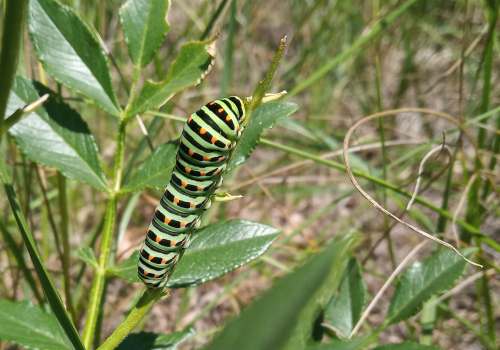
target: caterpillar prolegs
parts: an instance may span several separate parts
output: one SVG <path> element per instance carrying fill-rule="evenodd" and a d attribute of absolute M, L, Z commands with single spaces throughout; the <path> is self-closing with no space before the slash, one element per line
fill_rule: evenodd
<path fill-rule="evenodd" d="M 241 124 L 245 118 L 245 109 L 243 101 L 238 97 L 232 96 L 210 102 L 189 117 L 183 128 L 177 153 L 176 164 L 164 193 L 156 209 L 139 256 L 138 269 L 139 278 L 150 288 L 162 288 L 166 283 L 176 263 L 192 232 L 199 227 L 201 213 L 210 206 L 212 197 L 215 191 L 222 183 L 222 174 L 226 166 L 231 152 L 241 134 L 242 128 Z"/>

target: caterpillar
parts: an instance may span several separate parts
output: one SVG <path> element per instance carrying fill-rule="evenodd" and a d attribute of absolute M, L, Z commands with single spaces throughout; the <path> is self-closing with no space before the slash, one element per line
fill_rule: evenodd
<path fill-rule="evenodd" d="M 201 225 L 200 217 L 203 211 L 209 208 L 215 191 L 222 183 L 223 179 L 222 175 L 227 165 L 228 160 L 242 132 L 242 123 L 245 119 L 245 107 L 242 99 L 235 96 L 211 101 L 197 111 L 190 115 L 183 128 L 177 152 L 175 166 L 160 202 L 155 211 L 139 255 L 138 268 L 138 276 L 148 288 L 160 288 L 164 287 L 190 237 L 191 233 Z"/>

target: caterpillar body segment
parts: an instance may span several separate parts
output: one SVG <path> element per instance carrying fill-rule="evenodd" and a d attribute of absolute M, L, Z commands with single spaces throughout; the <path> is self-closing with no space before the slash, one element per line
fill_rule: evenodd
<path fill-rule="evenodd" d="M 199 227 L 201 214 L 211 205 L 211 198 L 216 190 L 222 183 L 222 175 L 227 166 L 227 162 L 241 134 L 243 122 L 245 118 L 245 109 L 243 100 L 235 96 L 211 101 L 191 115 L 184 125 L 177 153 L 175 166 L 160 202 L 156 209 L 140 252 L 138 264 L 138 276 L 148 288 L 163 288 L 188 241 L 191 233 Z"/>

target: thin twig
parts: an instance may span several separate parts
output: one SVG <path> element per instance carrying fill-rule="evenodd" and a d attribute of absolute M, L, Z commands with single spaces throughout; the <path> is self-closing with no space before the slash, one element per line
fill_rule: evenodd
<path fill-rule="evenodd" d="M 19 121 L 23 116 L 28 114 L 32 112 L 42 105 L 49 98 L 49 94 L 44 94 L 38 99 L 22 108 L 18 109 L 4 121 L 4 123 L 0 129 L 0 134 L 5 132 Z"/>
<path fill-rule="evenodd" d="M 146 140 L 151 151 L 155 150 L 154 149 L 154 147 L 152 141 L 141 117 L 139 116 L 141 115 L 136 115 L 136 119 L 139 125 L 139 127 Z"/>
<path fill-rule="evenodd" d="M 433 115 L 439 117 L 446 119 L 461 127 L 460 123 L 453 117 L 445 113 L 429 110 L 417 108 L 413 109 L 390 110 L 373 114 L 363 118 L 354 124 L 348 131 L 344 139 L 343 148 L 344 162 L 346 169 L 346 171 L 354 187 L 378 210 L 402 224 L 413 231 L 427 238 L 452 250 L 470 264 L 482 268 L 482 265 L 479 264 L 470 260 L 466 257 L 453 245 L 438 238 L 415 226 L 401 219 L 382 206 L 361 187 L 355 177 L 351 168 L 349 158 L 349 142 L 352 135 L 359 126 L 371 120 L 383 117 L 394 116 L 403 110 L 407 111 L 411 110 Z M 467 134 L 464 129 L 464 135 L 467 136 Z"/>
<path fill-rule="evenodd" d="M 443 294 L 432 302 L 433 303 L 438 304 L 444 301 L 450 297 L 457 294 L 463 290 L 466 287 L 473 283 L 484 275 L 489 276 L 491 276 L 495 274 L 495 273 L 494 269 L 489 269 L 487 270 L 478 272 L 470 276 L 463 280 L 453 288 Z"/>
<path fill-rule="evenodd" d="M 436 147 L 432 149 L 425 155 L 420 163 L 416 182 L 412 197 L 411 198 L 406 207 L 406 210 L 409 211 L 414 202 L 415 199 L 418 194 L 421 183 L 422 177 L 424 172 L 424 168 L 426 163 L 430 157 L 436 153 L 440 153 L 444 150 L 446 150 L 448 157 L 451 158 L 451 152 L 449 148 L 449 147 L 444 144 L 441 145 Z"/>
<path fill-rule="evenodd" d="M 234 186 L 229 189 L 233 191 L 253 184 L 256 182 L 268 177 L 274 176 L 283 173 L 289 173 L 302 167 L 315 163 L 311 160 L 304 160 L 302 161 L 296 162 L 274 170 L 261 175 L 257 175 L 255 178 L 243 181 Z M 419 145 L 427 142 L 428 141 L 420 140 L 409 141 L 405 140 L 393 140 L 384 142 L 386 147 L 390 146 L 413 145 Z M 351 147 L 348 152 L 355 153 L 370 150 L 377 149 L 381 147 L 381 143 L 379 142 Z M 321 158 L 326 159 L 337 157 L 342 155 L 342 150 L 338 150 L 331 152 L 327 153 L 321 156 Z"/>
<path fill-rule="evenodd" d="M 391 274 L 377 293 L 368 306 L 364 311 L 360 318 L 351 332 L 349 338 L 352 338 L 358 331 L 362 325 L 365 320 L 369 315 L 372 310 L 377 304 L 379 300 L 382 296 L 386 290 L 407 264 L 420 250 L 428 241 L 422 241 L 410 251 L 396 268 Z"/>

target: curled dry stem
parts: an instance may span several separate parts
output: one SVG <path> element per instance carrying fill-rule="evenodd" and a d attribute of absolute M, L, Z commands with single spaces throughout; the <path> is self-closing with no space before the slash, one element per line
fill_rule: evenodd
<path fill-rule="evenodd" d="M 373 206 L 384 214 L 390 217 L 411 230 L 435 242 L 452 250 L 470 264 L 482 268 L 483 266 L 470 260 L 466 257 L 454 246 L 401 219 L 381 205 L 360 186 L 354 175 L 350 165 L 349 156 L 349 144 L 351 137 L 355 130 L 363 124 L 372 120 L 389 116 L 395 116 L 399 113 L 408 112 L 427 114 L 447 120 L 459 127 L 463 132 L 464 136 L 470 140 L 476 150 L 478 149 L 474 144 L 471 137 L 458 120 L 452 116 L 448 114 L 427 109 L 417 108 L 403 108 L 401 109 L 389 110 L 373 114 L 363 118 L 354 124 L 347 132 L 343 144 L 343 154 L 346 171 L 353 185 Z"/>
<path fill-rule="evenodd" d="M 444 144 L 437 146 L 433 148 L 424 156 L 419 165 L 418 173 L 417 178 L 412 196 L 406 207 L 405 211 L 409 211 L 411 208 L 417 195 L 418 195 L 421 184 L 422 179 L 426 163 L 430 158 L 432 156 L 437 153 L 441 153 L 445 151 L 447 155 L 449 160 L 451 159 L 451 152 L 448 146 Z"/>

